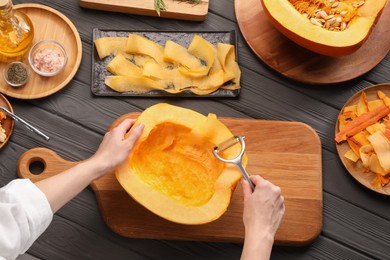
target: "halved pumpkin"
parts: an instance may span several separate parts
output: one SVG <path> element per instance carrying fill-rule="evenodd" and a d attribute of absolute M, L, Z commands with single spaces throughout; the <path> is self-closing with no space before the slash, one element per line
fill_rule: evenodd
<path fill-rule="evenodd" d="M 351 54 L 361 47 L 370 34 L 386 3 L 386 0 L 366 0 L 362 1 L 354 0 L 335 1 L 323 0 L 261 0 L 265 12 L 270 19 L 271 23 L 282 33 L 291 40 L 305 48 L 317 53 L 329 56 L 341 56 Z"/>
<path fill-rule="evenodd" d="M 212 114 L 206 116 L 191 110 L 163 103 L 159 103 L 145 110 L 138 118 L 134 126 L 143 123 L 145 127 L 143 132 L 132 151 L 127 162 L 120 166 L 116 173 L 117 179 L 130 196 L 146 208 L 161 217 L 174 222 L 184 224 L 203 224 L 216 220 L 227 210 L 233 191 L 242 175 L 236 166 L 225 164 L 216 159 L 212 152 L 214 147 L 233 136 L 229 129 Z M 240 145 L 236 145 L 224 151 L 223 158 L 234 158 L 240 151 Z M 243 164 L 246 165 L 247 159 L 245 155 Z"/>

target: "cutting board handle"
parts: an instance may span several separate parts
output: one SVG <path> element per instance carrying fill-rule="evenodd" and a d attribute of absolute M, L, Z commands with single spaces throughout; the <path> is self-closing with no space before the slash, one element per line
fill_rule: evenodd
<path fill-rule="evenodd" d="M 34 148 L 27 151 L 20 156 L 17 166 L 17 173 L 20 178 L 27 178 L 34 182 L 53 176 L 59 173 L 72 167 L 81 161 L 76 162 L 68 161 L 59 156 L 58 154 L 51 150 L 43 147 L 37 147 L 39 148 Z M 108 129 L 108 131 L 120 124 L 123 120 L 128 118 L 133 119 L 137 118 L 140 113 L 138 111 L 133 113 L 125 114 L 118 118 L 112 123 Z M 96 185 L 95 187 L 96 181 L 92 184 L 92 188 L 96 189 Z"/>
<path fill-rule="evenodd" d="M 44 148 L 38 147 L 40 148 L 34 148 L 27 151 L 20 157 L 17 166 L 17 173 L 20 178 L 27 178 L 34 182 L 53 176 L 65 170 L 66 170 L 79 163 L 80 162 L 73 162 L 65 160 L 56 153 L 50 149 Z"/>

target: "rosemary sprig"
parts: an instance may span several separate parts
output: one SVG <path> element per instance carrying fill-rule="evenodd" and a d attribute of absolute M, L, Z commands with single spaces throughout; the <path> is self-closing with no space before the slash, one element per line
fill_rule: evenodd
<path fill-rule="evenodd" d="M 166 5 L 164 1 L 162 0 L 154 0 L 154 6 L 156 11 L 159 16 L 160 16 L 160 11 L 166 10 Z"/>
<path fill-rule="evenodd" d="M 166 4 L 165 4 L 164 0 L 154 0 L 154 6 L 157 13 L 160 17 L 160 11 L 167 10 Z M 203 1 L 201 0 L 175 0 L 175 1 L 187 3 L 194 5 L 200 4 Z"/>
<path fill-rule="evenodd" d="M 182 2 L 183 2 L 195 5 L 199 4 L 203 1 L 201 0 L 177 0 L 175 1 Z"/>

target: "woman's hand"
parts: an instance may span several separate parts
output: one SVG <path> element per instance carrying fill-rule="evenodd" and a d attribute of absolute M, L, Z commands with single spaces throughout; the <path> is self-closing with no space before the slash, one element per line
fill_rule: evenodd
<path fill-rule="evenodd" d="M 36 182 L 35 184 L 45 195 L 51 207 L 53 213 L 54 213 L 83 190 L 87 186 L 93 181 L 112 171 L 120 165 L 128 156 L 143 130 L 144 126 L 140 125 L 132 129 L 127 139 L 125 135 L 130 128 L 134 124 L 135 120 L 127 119 L 107 133 L 105 135 L 96 153 L 90 158 L 80 163 L 75 166 L 49 178 Z"/>
<path fill-rule="evenodd" d="M 275 234 L 282 220 L 285 210 L 284 203 L 284 199 L 281 193 L 281 189 L 270 182 L 257 175 L 254 175 L 250 177 L 256 187 L 253 193 L 248 182 L 244 180 L 241 181 L 244 197 L 244 205 L 243 220 L 245 228 L 245 241 L 242 259 L 269 259 L 274 239 Z"/>
<path fill-rule="evenodd" d="M 244 210 L 243 219 L 246 231 L 253 229 L 257 230 L 259 232 L 266 232 L 273 238 L 279 226 L 285 211 L 284 204 L 284 199 L 281 193 L 281 189 L 258 175 L 255 175 L 250 177 L 256 187 L 253 194 L 247 181 L 243 180 L 242 185 L 244 196 Z"/>
<path fill-rule="evenodd" d="M 99 165 L 99 174 L 98 178 L 111 171 L 115 169 L 124 162 L 133 148 L 136 142 L 142 133 L 144 126 L 143 124 L 140 124 L 131 130 L 127 138 L 124 138 L 126 134 L 133 125 L 135 121 L 134 119 L 125 119 L 116 127 L 107 132 L 104 137 L 97 151 L 89 160 Z"/>

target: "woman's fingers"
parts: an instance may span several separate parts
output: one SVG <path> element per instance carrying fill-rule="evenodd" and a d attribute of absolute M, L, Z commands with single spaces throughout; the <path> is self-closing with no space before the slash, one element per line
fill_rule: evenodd
<path fill-rule="evenodd" d="M 250 184 L 244 179 L 241 179 L 241 184 L 243 192 L 244 199 L 248 199 L 251 196 L 252 192 Z"/>
<path fill-rule="evenodd" d="M 135 122 L 137 120 L 133 119 L 126 119 L 122 121 L 117 127 L 118 131 L 122 134 L 125 135 L 127 132 Z"/>
<path fill-rule="evenodd" d="M 129 135 L 127 139 L 130 144 L 130 145 L 134 145 L 134 143 L 138 140 L 142 133 L 144 128 L 144 123 L 143 125 L 142 123 L 138 125 L 131 130 Z"/>

